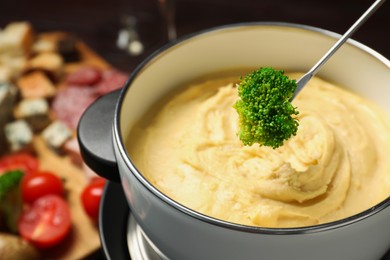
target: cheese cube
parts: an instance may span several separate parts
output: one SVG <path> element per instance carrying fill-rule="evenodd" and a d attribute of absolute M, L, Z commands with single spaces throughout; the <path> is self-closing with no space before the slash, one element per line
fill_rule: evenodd
<path fill-rule="evenodd" d="M 17 85 L 20 91 L 23 98 L 50 98 L 54 96 L 56 92 L 56 88 L 46 75 L 40 71 L 35 71 L 23 76 L 17 80 Z"/>
<path fill-rule="evenodd" d="M 16 152 L 27 148 L 31 145 L 33 138 L 33 133 L 31 129 L 25 120 L 19 120 L 6 124 L 5 129 L 5 135 L 11 152 Z"/>
<path fill-rule="evenodd" d="M 24 117 L 33 116 L 39 114 L 47 114 L 49 110 L 49 106 L 47 100 L 43 98 L 34 98 L 30 99 L 25 99 L 20 102 L 19 103 L 15 115 L 17 117 Z"/>
<path fill-rule="evenodd" d="M 42 70 L 46 72 L 55 79 L 56 79 L 60 76 L 61 76 L 64 63 L 63 58 L 58 54 L 54 52 L 44 52 L 39 54 L 30 60 L 26 66 L 26 70 L 30 71 L 33 70 Z"/>
<path fill-rule="evenodd" d="M 15 108 L 14 113 L 14 117 L 17 119 L 25 119 L 30 125 L 34 132 L 37 132 L 42 130 L 50 124 L 49 109 L 49 105 L 47 100 L 43 98 L 34 98 L 30 99 L 24 99 L 20 102 L 18 104 Z"/>
<path fill-rule="evenodd" d="M 72 136 L 72 132 L 65 124 L 60 121 L 53 121 L 49 126 L 45 128 L 41 134 L 47 145 L 58 152 L 63 152 L 62 150 L 66 141 L 70 139 Z"/>

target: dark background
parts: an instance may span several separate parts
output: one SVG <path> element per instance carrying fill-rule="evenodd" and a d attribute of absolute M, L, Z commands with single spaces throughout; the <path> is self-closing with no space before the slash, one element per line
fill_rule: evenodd
<path fill-rule="evenodd" d="M 131 72 L 146 56 L 166 42 L 163 20 L 158 5 L 158 0 L 0 0 L 0 28 L 12 21 L 21 20 L 30 20 L 38 32 L 61 30 L 74 33 L 113 65 L 126 72 Z M 374 1 L 370 0 L 237 0 L 176 0 L 176 24 L 179 37 L 192 32 L 219 25 L 250 21 L 277 21 L 304 24 L 318 27 L 342 34 L 347 30 Z M 386 57 L 390 59 L 390 2 L 386 2 L 352 37 L 377 51 Z M 145 45 L 145 52 L 138 57 L 131 56 L 116 47 L 116 41 L 118 32 L 121 27 L 121 18 L 125 15 L 134 15 L 139 22 L 137 28 L 141 39 Z"/>

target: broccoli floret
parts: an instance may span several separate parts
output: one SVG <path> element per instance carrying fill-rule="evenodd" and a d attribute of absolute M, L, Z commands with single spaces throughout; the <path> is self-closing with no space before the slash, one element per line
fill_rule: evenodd
<path fill-rule="evenodd" d="M 285 140 L 296 134 L 299 124 L 297 118 L 292 116 L 299 113 L 290 101 L 297 86 L 296 81 L 290 79 L 285 75 L 283 70 L 276 70 L 272 68 L 266 67 L 255 71 L 242 78 L 238 86 L 238 92 L 239 98 L 233 106 L 237 111 L 239 116 L 240 126 L 238 135 L 243 144 L 251 146 L 255 143 L 262 145 L 269 146 L 275 149 L 281 146 Z"/>
<path fill-rule="evenodd" d="M 18 187 L 19 184 L 24 174 L 23 172 L 18 170 L 13 170 L 15 171 L 10 171 L 3 173 L 5 174 L 0 175 L 0 200 L 11 190 L 16 187 Z"/>
<path fill-rule="evenodd" d="M 17 223 L 20 215 L 22 211 L 22 200 L 20 192 L 20 184 L 21 180 L 24 175 L 23 171 L 16 170 L 12 171 L 6 172 L 0 176 L 0 217 L 4 218 L 7 227 L 12 233 L 17 233 Z"/>

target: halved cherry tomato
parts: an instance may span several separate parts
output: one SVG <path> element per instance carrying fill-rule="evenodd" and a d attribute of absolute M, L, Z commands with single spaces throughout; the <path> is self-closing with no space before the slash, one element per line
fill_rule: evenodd
<path fill-rule="evenodd" d="M 103 192 L 106 181 L 105 179 L 98 177 L 96 177 L 91 180 L 89 184 L 85 187 L 81 195 L 81 201 L 84 209 L 87 214 L 93 221 L 97 222 L 99 213 L 99 208 L 100 202 Z"/>
<path fill-rule="evenodd" d="M 39 248 L 47 248 L 55 245 L 62 241 L 70 231 L 71 225 L 71 219 L 70 210 L 65 200 L 57 195 L 46 195 L 35 201 L 22 215 L 19 221 L 18 226 L 19 232 L 21 236 Z"/>
<path fill-rule="evenodd" d="M 21 182 L 21 192 L 23 201 L 27 203 L 31 203 L 41 197 L 49 194 L 53 194 L 63 196 L 64 192 L 64 188 L 62 180 L 54 174 L 48 171 L 38 171 L 24 176 Z"/>
<path fill-rule="evenodd" d="M 29 174 L 37 170 L 39 166 L 39 162 L 38 159 L 31 155 L 27 153 L 19 153 L 15 154 L 11 154 L 0 158 L 0 174 L 1 174 L 7 171 L 14 170 L 22 170 L 25 174 Z"/>

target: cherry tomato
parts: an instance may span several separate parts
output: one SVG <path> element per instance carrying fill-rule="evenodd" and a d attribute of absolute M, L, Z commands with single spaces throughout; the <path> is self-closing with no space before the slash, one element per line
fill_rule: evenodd
<path fill-rule="evenodd" d="M 36 246 L 40 248 L 47 248 L 55 245 L 62 241 L 70 231 L 71 225 L 71 219 L 70 210 L 66 202 L 63 198 L 56 195 L 46 195 L 37 200 L 29 207 L 22 214 L 18 224 L 19 234 L 25 239 L 29 241 Z"/>
<path fill-rule="evenodd" d="M 84 209 L 87 214 L 93 221 L 97 222 L 99 213 L 99 208 L 100 202 L 103 192 L 105 183 L 105 179 L 97 177 L 98 178 L 93 178 L 87 186 L 86 186 L 81 194 L 81 201 Z"/>
<path fill-rule="evenodd" d="M 21 182 L 21 192 L 23 201 L 27 203 L 31 203 L 43 196 L 50 194 L 55 194 L 61 196 L 64 194 L 64 188 L 62 180 L 59 177 L 52 173 L 47 171 L 39 171 L 24 176 Z"/>
<path fill-rule="evenodd" d="M 18 154 L 14 154 L 3 156 L 5 157 L 0 158 L 0 174 L 11 170 L 22 170 L 25 174 L 29 174 L 37 170 L 39 166 L 39 162 L 38 159 L 31 155 L 27 153 L 16 153 Z"/>

